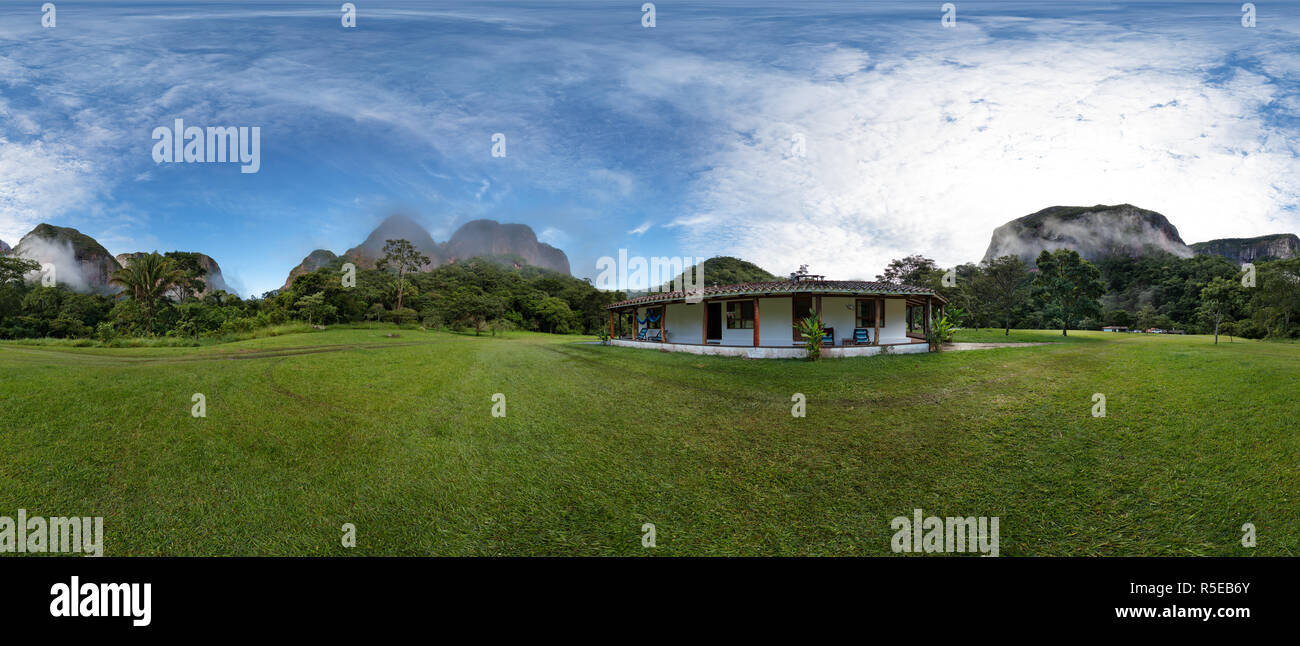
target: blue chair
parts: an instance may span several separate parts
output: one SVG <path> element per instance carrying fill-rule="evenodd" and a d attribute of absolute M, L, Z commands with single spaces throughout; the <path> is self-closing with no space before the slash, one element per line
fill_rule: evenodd
<path fill-rule="evenodd" d="M 853 340 L 855 345 L 870 345 L 870 336 L 869 334 L 870 330 L 862 328 L 856 328 L 854 331 L 854 335 Z"/>
<path fill-rule="evenodd" d="M 652 341 L 656 342 L 661 341 L 662 330 L 657 329 L 647 336 L 646 341 Z"/>
<path fill-rule="evenodd" d="M 825 328 L 825 334 L 822 341 L 822 345 L 832 347 L 835 345 L 834 328 Z"/>
<path fill-rule="evenodd" d="M 646 335 L 649 330 L 645 328 L 641 328 L 638 332 L 635 338 L 638 341 L 643 341 L 646 339 Z"/>

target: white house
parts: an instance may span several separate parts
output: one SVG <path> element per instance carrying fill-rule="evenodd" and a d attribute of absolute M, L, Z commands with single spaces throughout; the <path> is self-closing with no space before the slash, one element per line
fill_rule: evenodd
<path fill-rule="evenodd" d="M 891 352 L 927 352 L 926 329 L 932 316 L 942 311 L 946 301 L 932 289 L 878 282 L 795 279 L 705 287 L 690 300 L 684 291 L 653 293 L 609 305 L 611 338 L 614 345 L 659 348 L 673 351 L 768 358 L 792 358 L 804 356 L 803 340 L 794 327 L 796 322 L 818 312 L 828 333 L 823 345 L 823 356 L 862 356 L 880 353 L 887 346 Z"/>

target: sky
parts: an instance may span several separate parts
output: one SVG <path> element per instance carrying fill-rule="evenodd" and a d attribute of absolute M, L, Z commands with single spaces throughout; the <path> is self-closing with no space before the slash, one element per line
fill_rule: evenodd
<path fill-rule="evenodd" d="M 12 244 L 39 222 L 75 227 L 117 253 L 146 250 L 203 251 L 218 260 L 229 283 L 247 297 L 280 287 L 291 268 L 316 247 L 340 253 L 357 244 L 388 214 L 408 214 L 444 241 L 465 221 L 481 218 L 530 224 L 541 239 L 566 251 L 575 276 L 596 278 L 602 256 L 738 256 L 783 275 L 803 264 L 831 279 L 871 279 L 893 258 L 919 252 L 947 266 L 980 260 L 995 226 L 1049 206 L 1129 203 L 1167 215 L 1187 242 L 1300 231 L 1300 1 L 1255 1 L 1255 27 L 1245 27 L 1239 2 L 955 2 L 955 25 L 945 28 L 941 1 L 654 2 L 654 27 L 643 26 L 642 1 L 439 2 L 356 0 L 356 27 L 342 26 L 341 2 L 55 2 L 55 27 L 42 27 L 41 1 L 0 4 L 0 239 Z M 180 118 L 188 125 L 260 127 L 259 172 L 242 174 L 238 164 L 156 163 L 152 132 Z M 495 133 L 505 134 L 505 156 L 492 156 Z"/>

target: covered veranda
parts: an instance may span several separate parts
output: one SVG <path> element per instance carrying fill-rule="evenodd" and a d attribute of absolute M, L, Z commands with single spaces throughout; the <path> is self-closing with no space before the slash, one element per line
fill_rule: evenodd
<path fill-rule="evenodd" d="M 947 301 L 932 289 L 895 284 L 861 281 L 790 280 L 706 287 L 692 294 L 681 291 L 653 293 L 608 305 L 610 333 L 614 345 L 657 348 L 701 354 L 716 354 L 765 358 L 792 358 L 804 355 L 804 340 L 794 325 L 811 314 L 818 314 L 827 333 L 822 342 L 824 356 L 862 356 L 880 353 L 886 347 L 892 352 L 923 352 L 929 349 L 925 337 L 932 318 L 943 311 Z"/>

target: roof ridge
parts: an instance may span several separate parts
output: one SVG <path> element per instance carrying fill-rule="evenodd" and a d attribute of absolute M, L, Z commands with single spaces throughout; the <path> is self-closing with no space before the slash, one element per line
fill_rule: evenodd
<path fill-rule="evenodd" d="M 826 280 L 816 281 L 781 280 L 759 281 L 704 287 L 698 290 L 677 290 L 666 292 L 653 292 L 607 305 L 605 309 L 634 305 L 673 301 L 685 299 L 688 294 L 697 291 L 702 292 L 702 296 L 736 296 L 768 294 L 775 292 L 779 294 L 796 294 L 803 291 L 812 292 L 822 291 L 841 292 L 848 291 L 854 294 L 875 295 L 914 295 L 935 296 L 946 302 L 942 295 L 932 288 L 879 281 Z"/>

